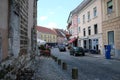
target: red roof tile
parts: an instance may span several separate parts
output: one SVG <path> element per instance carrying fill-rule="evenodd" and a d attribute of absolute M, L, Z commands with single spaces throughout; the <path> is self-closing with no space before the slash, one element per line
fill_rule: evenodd
<path fill-rule="evenodd" d="M 37 31 L 44 33 L 51 34 L 57 35 L 56 34 L 52 29 L 41 26 L 38 26 L 36 27 Z"/>

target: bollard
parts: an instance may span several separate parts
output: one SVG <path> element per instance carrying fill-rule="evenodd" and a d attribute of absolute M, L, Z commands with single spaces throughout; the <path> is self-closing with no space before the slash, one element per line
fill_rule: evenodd
<path fill-rule="evenodd" d="M 64 61 L 62 64 L 62 68 L 63 70 L 67 70 L 67 65 Z"/>
<path fill-rule="evenodd" d="M 58 59 L 58 65 L 61 65 L 61 59 Z"/>
<path fill-rule="evenodd" d="M 72 79 L 78 79 L 78 69 L 76 68 L 72 68 Z"/>

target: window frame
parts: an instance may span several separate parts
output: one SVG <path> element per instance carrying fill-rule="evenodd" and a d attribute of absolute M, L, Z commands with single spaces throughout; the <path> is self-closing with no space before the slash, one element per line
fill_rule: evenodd
<path fill-rule="evenodd" d="M 91 26 L 89 26 L 88 29 L 88 35 L 91 35 Z"/>
<path fill-rule="evenodd" d="M 80 18 L 78 18 L 78 24 L 80 24 Z"/>
<path fill-rule="evenodd" d="M 83 36 L 86 36 L 86 32 L 84 27 L 83 30 Z"/>
<path fill-rule="evenodd" d="M 110 0 L 107 2 L 107 14 L 111 14 L 113 12 L 113 1 L 112 0 Z M 111 5 L 110 4 L 111 4 Z M 110 5 L 110 6 L 109 5 Z"/>
<path fill-rule="evenodd" d="M 78 30 L 78 32 L 81 32 L 80 27 L 79 25 Z"/>
<path fill-rule="evenodd" d="M 98 34 L 98 24 L 95 24 L 94 27 L 94 34 Z"/>
<path fill-rule="evenodd" d="M 93 10 L 94 17 L 98 16 L 97 15 L 97 7 L 94 7 Z"/>
<path fill-rule="evenodd" d="M 85 13 L 83 16 L 83 23 L 85 23 Z"/>
<path fill-rule="evenodd" d="M 90 19 L 90 12 L 89 10 L 87 14 L 88 18 L 88 22 Z"/>

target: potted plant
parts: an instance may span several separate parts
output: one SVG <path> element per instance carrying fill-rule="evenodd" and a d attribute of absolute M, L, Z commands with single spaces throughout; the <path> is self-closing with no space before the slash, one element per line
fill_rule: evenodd
<path fill-rule="evenodd" d="M 44 47 L 46 46 L 42 45 L 39 47 L 41 55 L 48 56 L 50 56 L 50 52 L 51 52 L 49 47 Z"/>

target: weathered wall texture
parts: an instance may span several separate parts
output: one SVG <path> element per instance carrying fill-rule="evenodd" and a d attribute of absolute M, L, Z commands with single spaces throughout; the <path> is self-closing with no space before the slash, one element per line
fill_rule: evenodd
<path fill-rule="evenodd" d="M 1 0 L 0 3 L 0 61 L 6 58 L 7 58 L 8 54 L 8 0 Z"/>
<path fill-rule="evenodd" d="M 15 56 L 13 57 L 18 57 L 20 48 L 20 28 L 19 21 L 20 23 L 19 18 L 19 14 L 17 14 L 17 6 L 15 9 L 16 2 L 13 2 L 12 0 L 10 7 L 10 19 L 9 23 L 10 21 L 9 25 L 10 23 L 9 28 L 10 35 L 9 38 L 9 44 L 10 54 L 13 54 Z"/>

